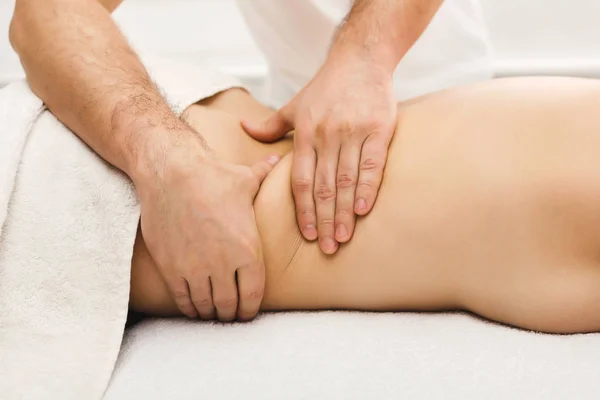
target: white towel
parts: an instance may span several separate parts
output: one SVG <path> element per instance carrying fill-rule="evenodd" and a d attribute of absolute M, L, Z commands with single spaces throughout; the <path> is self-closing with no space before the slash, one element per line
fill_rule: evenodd
<path fill-rule="evenodd" d="M 120 348 L 128 307 L 130 268 L 133 246 L 140 214 L 138 202 L 133 186 L 126 176 L 103 161 L 49 112 L 24 82 L 17 82 L 0 91 L 0 399 L 100 399 L 105 391 Z M 154 78 L 178 113 L 198 100 L 238 84 L 234 79 L 216 72 L 149 59 L 147 64 Z"/>

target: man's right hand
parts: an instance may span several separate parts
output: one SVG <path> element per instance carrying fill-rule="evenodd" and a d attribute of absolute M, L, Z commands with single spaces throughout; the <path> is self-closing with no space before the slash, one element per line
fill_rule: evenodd
<path fill-rule="evenodd" d="M 262 182 L 280 158 L 274 155 L 250 167 L 225 163 L 207 154 L 200 147 L 188 145 L 160 151 L 164 154 L 152 156 L 154 160 L 162 159 L 151 172 L 141 179 L 134 179 L 141 203 L 141 224 L 142 234 L 147 246 L 180 310 L 188 317 L 229 321 L 236 319 L 249 320 L 257 314 L 263 297 L 265 281 L 265 270 L 260 240 L 254 216 L 253 201 Z"/>

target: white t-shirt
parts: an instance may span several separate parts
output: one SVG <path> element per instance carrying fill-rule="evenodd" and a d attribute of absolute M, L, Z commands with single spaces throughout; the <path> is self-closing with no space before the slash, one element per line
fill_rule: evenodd
<path fill-rule="evenodd" d="M 325 59 L 336 28 L 351 8 L 352 0 L 236 0 L 255 39 L 270 65 L 270 76 L 266 87 L 265 100 L 277 107 L 283 105 L 312 78 Z M 444 88 L 492 77 L 492 52 L 478 0 L 446 0 L 426 30 L 400 63 L 395 73 L 395 83 L 397 98 L 401 100 Z"/>

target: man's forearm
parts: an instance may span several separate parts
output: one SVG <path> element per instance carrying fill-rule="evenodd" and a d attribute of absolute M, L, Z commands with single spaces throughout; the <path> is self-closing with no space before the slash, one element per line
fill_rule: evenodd
<path fill-rule="evenodd" d="M 338 30 L 333 42 L 330 54 L 334 55 L 350 51 L 360 51 L 391 73 L 400 61 L 424 31 L 444 0 L 355 0 L 352 9 Z"/>
<path fill-rule="evenodd" d="M 190 134 L 187 126 L 174 115 L 154 84 L 137 56 L 127 43 L 109 14 L 110 10 L 118 4 L 119 0 L 103 0 L 102 4 L 95 0 L 17 0 L 15 12 L 11 26 L 11 42 L 19 55 L 32 89 L 61 121 L 104 158 L 133 178 L 142 156 L 150 147 L 164 148 L 180 135 Z"/>

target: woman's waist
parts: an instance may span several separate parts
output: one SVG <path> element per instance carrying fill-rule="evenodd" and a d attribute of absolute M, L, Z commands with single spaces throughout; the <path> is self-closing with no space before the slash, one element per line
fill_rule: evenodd
<path fill-rule="evenodd" d="M 456 169 L 449 168 L 434 175 L 416 174 L 397 178 L 383 186 L 372 214 L 365 218 L 364 224 L 369 224 L 370 219 L 393 232 L 404 254 L 416 257 L 435 255 L 436 259 L 449 264 L 474 266 L 500 260 L 506 263 L 541 262 L 592 257 L 600 250 L 600 177 L 584 171 L 561 169 L 554 176 L 547 170 L 510 170 L 503 176 L 495 175 L 485 168 L 460 175 Z"/>

